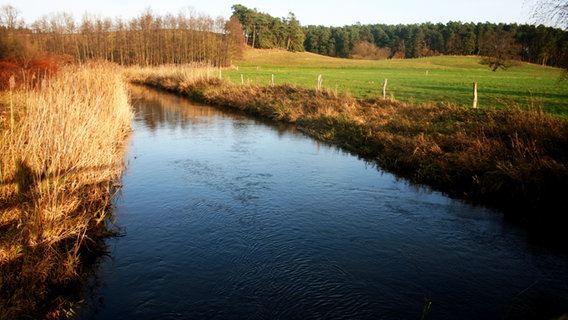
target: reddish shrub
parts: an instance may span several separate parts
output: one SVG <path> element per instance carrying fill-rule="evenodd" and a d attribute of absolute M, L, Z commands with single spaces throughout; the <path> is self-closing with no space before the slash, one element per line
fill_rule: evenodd
<path fill-rule="evenodd" d="M 9 80 L 12 75 L 16 76 L 19 73 L 21 73 L 21 67 L 14 63 L 9 61 L 0 61 L 0 90 L 5 90 L 9 89 Z"/>
<path fill-rule="evenodd" d="M 400 51 L 397 51 L 392 58 L 393 59 L 405 59 L 405 53 Z"/>
<path fill-rule="evenodd" d="M 9 89 L 9 80 L 13 75 L 18 87 L 34 87 L 41 83 L 41 80 L 47 77 L 50 77 L 58 72 L 61 67 L 67 65 L 72 64 L 74 61 L 73 57 L 68 55 L 63 55 L 61 56 L 45 56 L 41 58 L 37 58 L 27 61 L 23 58 L 19 58 L 8 60 L 0 60 L 0 90 L 5 90 Z"/>

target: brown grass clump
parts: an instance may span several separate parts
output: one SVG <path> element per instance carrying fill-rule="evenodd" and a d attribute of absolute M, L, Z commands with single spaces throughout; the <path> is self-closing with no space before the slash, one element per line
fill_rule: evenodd
<path fill-rule="evenodd" d="M 0 318 L 4 319 L 38 315 L 47 312 L 49 317 L 57 318 L 65 316 L 62 309 L 65 305 L 56 294 L 80 279 L 86 254 L 100 249 L 100 239 L 108 234 L 108 207 L 122 169 L 123 148 L 132 115 L 129 104 L 126 85 L 116 67 L 103 62 L 77 67 L 65 67 L 56 75 L 47 78 L 35 89 L 22 91 L 12 90 L 1 93 L 0 123 L 0 242 Z"/>
<path fill-rule="evenodd" d="M 375 155 L 381 165 L 407 177 L 415 182 L 428 184 L 457 197 L 476 200 L 524 215 L 562 215 L 566 206 L 561 199 L 568 181 L 568 122 L 538 113 L 526 112 L 514 107 L 501 110 L 481 110 L 452 107 L 420 106 L 399 106 L 388 123 L 373 126 L 373 130 L 382 132 L 373 141 L 376 150 L 383 150 Z M 371 117 L 369 123 L 379 123 Z"/>
<path fill-rule="evenodd" d="M 219 68 L 215 68 L 208 64 L 194 63 L 195 64 L 175 65 L 162 65 L 155 67 L 147 67 L 133 66 L 126 69 L 124 73 L 127 80 L 134 83 L 144 83 L 152 86 L 159 87 L 165 90 L 182 92 L 198 81 L 214 79 L 218 79 L 222 72 Z"/>
<path fill-rule="evenodd" d="M 461 108 L 455 106 L 411 105 L 379 99 L 356 100 L 347 95 L 339 95 L 327 90 L 312 90 L 290 85 L 272 87 L 233 84 L 210 75 L 196 75 L 189 80 L 173 79 L 163 74 L 159 77 L 138 77 L 137 82 L 183 94 L 203 102 L 234 108 L 277 121 L 294 123 L 302 130 L 319 139 L 331 142 L 375 161 L 383 168 L 406 178 L 415 183 L 429 185 L 454 197 L 472 200 L 494 206 L 520 217 L 541 220 L 563 220 L 568 207 L 563 199 L 568 183 L 568 122 L 536 111 L 525 112 L 514 106 L 498 110 Z"/>

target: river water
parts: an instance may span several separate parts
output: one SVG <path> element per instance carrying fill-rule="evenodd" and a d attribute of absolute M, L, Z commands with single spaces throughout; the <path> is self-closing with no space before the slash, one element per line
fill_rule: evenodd
<path fill-rule="evenodd" d="M 255 119 L 208 106 L 192 104 L 181 98 L 140 87 L 132 87 L 136 112 L 121 196 L 116 203 L 117 224 L 123 228 L 124 237 L 109 240 L 111 255 L 100 264 L 92 307 L 83 317 L 99 319 L 413 319 L 514 319 L 534 318 L 548 319 L 568 311 L 568 254 L 563 246 L 552 248 L 534 239 L 526 229 L 507 222 L 499 212 L 450 199 L 439 193 L 411 185 L 350 154 L 311 139 L 289 127 L 269 125 Z"/>

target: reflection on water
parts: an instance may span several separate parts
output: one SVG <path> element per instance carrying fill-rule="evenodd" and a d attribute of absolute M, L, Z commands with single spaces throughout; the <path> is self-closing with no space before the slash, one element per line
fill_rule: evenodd
<path fill-rule="evenodd" d="M 116 207 L 117 223 L 125 229 L 125 237 L 109 241 L 113 254 L 101 267 L 99 278 L 103 284 L 97 293 L 97 308 L 86 313 L 85 318 L 112 319 L 340 318 L 417 319 L 422 316 L 425 301 L 432 301 L 429 319 L 491 319 L 548 318 L 568 311 L 568 255 L 527 241 L 527 232 L 504 221 L 499 213 L 451 200 L 438 193 L 413 187 L 338 149 L 320 144 L 290 129 L 266 125 L 256 120 L 210 107 L 193 105 L 181 98 L 134 86 L 133 95 L 136 107 L 135 131 L 129 152 L 128 168 L 123 179 L 122 197 Z"/>
<path fill-rule="evenodd" d="M 132 101 L 136 109 L 137 121 L 143 122 L 146 128 L 153 131 L 166 126 L 171 129 L 179 128 L 185 130 L 192 130 L 199 129 L 199 126 L 189 127 L 193 124 L 210 124 L 216 121 L 216 117 L 223 114 L 228 113 L 237 120 L 251 119 L 240 112 L 232 110 L 228 110 L 220 111 L 219 108 L 212 108 L 208 106 L 198 106 L 192 103 L 187 99 L 177 95 L 171 94 L 164 94 L 164 92 L 153 90 L 138 86 L 131 86 Z M 272 129 L 280 133 L 288 131 L 296 132 L 295 127 L 284 124 L 271 124 Z M 242 127 L 246 130 L 246 125 L 236 120 L 232 125 L 236 127 Z M 257 119 L 257 123 L 265 123 L 261 119 Z"/>

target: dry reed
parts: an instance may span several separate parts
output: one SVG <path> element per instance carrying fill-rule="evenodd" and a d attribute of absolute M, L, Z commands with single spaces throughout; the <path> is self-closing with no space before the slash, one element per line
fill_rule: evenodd
<path fill-rule="evenodd" d="M 108 207 L 123 166 L 124 144 L 132 117 L 127 88 L 120 71 L 109 63 L 97 62 L 82 66 L 66 67 L 56 75 L 45 79 L 34 90 L 6 92 L 2 94 L 2 106 L 0 112 L 0 227 L 0 318 L 19 318 L 23 315 L 34 316 L 38 312 L 48 312 L 48 317 L 63 317 L 61 306 L 53 308 L 53 293 L 80 279 L 85 252 L 97 250 L 100 239 L 107 234 Z M 13 117 L 8 110 L 15 110 Z"/>
<path fill-rule="evenodd" d="M 165 90 L 183 92 L 199 81 L 206 81 L 214 79 L 219 79 L 220 69 L 204 63 L 192 63 L 194 64 L 174 65 L 162 65 L 154 67 L 150 67 L 132 66 L 127 68 L 124 73 L 127 80 L 133 83 L 146 84 L 161 88 Z"/>

